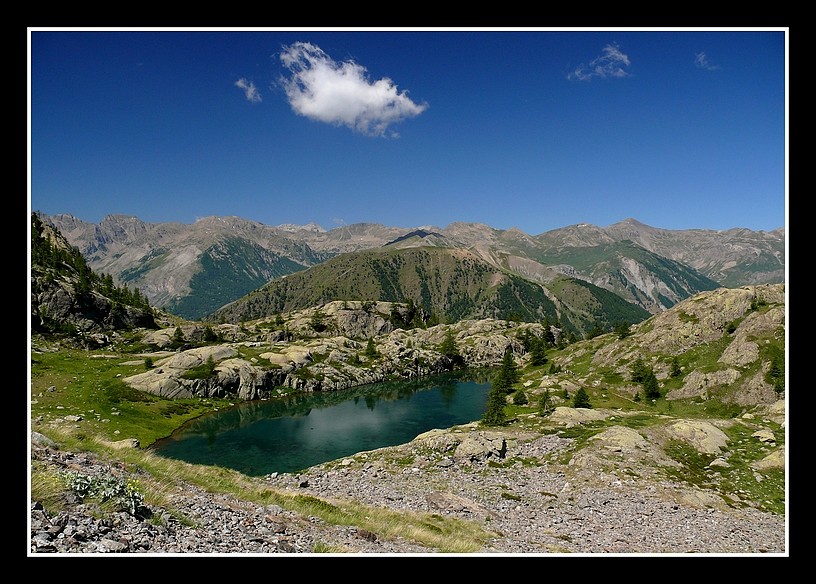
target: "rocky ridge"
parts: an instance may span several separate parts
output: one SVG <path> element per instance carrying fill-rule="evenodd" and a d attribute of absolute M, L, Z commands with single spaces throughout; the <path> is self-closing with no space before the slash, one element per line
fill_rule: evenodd
<path fill-rule="evenodd" d="M 230 342 L 189 349 L 156 358 L 152 369 L 123 379 L 136 389 L 167 397 L 221 397 L 231 395 L 243 400 L 273 397 L 287 390 L 310 391 L 332 391 L 395 378 L 411 379 L 444 372 L 462 366 L 477 368 L 497 365 L 508 348 L 520 356 L 524 351 L 517 336 L 525 331 L 541 337 L 542 325 L 538 323 L 519 323 L 490 319 L 461 321 L 454 324 L 404 330 L 397 327 L 385 317 L 406 307 L 395 303 L 379 302 L 364 308 L 361 301 L 343 301 L 295 312 L 287 316 L 285 330 L 269 327 L 273 319 L 262 319 L 249 326 L 223 324 L 211 326 L 213 333 Z M 176 328 L 170 327 L 145 334 L 144 342 L 162 348 L 171 342 Z M 184 373 L 212 358 L 216 365 L 214 375 L 207 379 L 184 379 Z M 461 361 L 455 364 L 452 358 L 440 352 L 439 347 L 450 329 L 457 344 Z M 202 339 L 206 328 L 203 324 L 193 324 L 180 327 L 186 339 Z M 312 324 L 317 312 L 327 328 L 324 333 L 316 334 Z M 367 337 L 375 341 L 376 354 L 366 355 Z M 250 357 L 242 357 L 238 349 L 256 354 Z"/>

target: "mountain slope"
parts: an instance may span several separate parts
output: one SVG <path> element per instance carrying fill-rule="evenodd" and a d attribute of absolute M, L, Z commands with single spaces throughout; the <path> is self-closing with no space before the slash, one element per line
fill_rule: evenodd
<path fill-rule="evenodd" d="M 710 399 L 712 409 L 719 403 L 742 405 L 774 404 L 785 390 L 786 316 L 785 284 L 773 284 L 720 289 L 700 293 L 679 303 L 670 309 L 632 326 L 624 338 L 606 335 L 571 345 L 558 360 L 561 365 L 577 373 L 574 383 L 587 387 L 614 387 L 632 397 L 643 388 L 638 383 L 629 383 L 635 363 L 639 360 L 656 374 L 662 395 L 669 401 L 692 399 L 706 409 Z"/>
<path fill-rule="evenodd" d="M 300 270 L 331 257 L 289 237 L 296 229 L 272 228 L 258 223 L 231 217 L 222 218 L 210 217 L 201 219 L 191 226 L 175 223 L 147 224 L 134 217 L 116 215 L 108 216 L 98 225 L 86 223 L 67 215 L 50 216 L 47 220 L 81 251 L 94 271 L 115 275 L 116 281 L 140 288 L 154 304 L 188 319 L 197 319 L 227 302 L 249 292 L 273 278 Z"/>
<path fill-rule="evenodd" d="M 493 318 L 537 321 L 546 318 L 561 322 L 569 332 L 582 336 L 597 325 L 608 330 L 618 322 L 635 323 L 648 317 L 649 313 L 608 291 L 583 281 L 561 277 L 545 286 L 495 268 L 468 250 L 433 247 L 413 247 L 343 254 L 316 266 L 274 281 L 208 316 L 206 320 L 234 322 L 257 319 L 338 300 L 410 302 L 438 319 L 451 322 L 467 318 Z"/>
<path fill-rule="evenodd" d="M 114 285 L 112 279 L 101 276 L 89 268 L 84 258 L 77 249 L 72 247 L 61 233 L 42 221 L 36 213 L 31 216 L 31 263 L 30 267 L 31 289 L 30 307 L 31 311 L 31 331 L 37 333 L 66 333 L 86 344 L 105 342 L 107 333 L 136 328 L 157 328 L 154 312 L 148 301 L 139 290 Z"/>
<path fill-rule="evenodd" d="M 266 249 L 250 241 L 236 237 L 230 237 L 216 242 L 202 252 L 198 259 L 199 271 L 194 273 L 189 282 L 189 293 L 184 296 L 178 296 L 169 300 L 165 306 L 167 310 L 191 320 L 197 320 L 222 306 L 225 298 L 233 298 L 242 296 L 260 287 L 272 279 L 302 270 L 303 266 L 286 257 Z M 127 274 L 123 274 L 123 280 L 131 281 Z"/>
<path fill-rule="evenodd" d="M 721 231 L 700 229 L 670 230 L 651 227 L 632 219 L 627 219 L 602 229 L 588 224 L 580 224 L 546 232 L 536 237 L 536 241 L 546 250 L 557 250 L 564 247 L 567 241 L 569 247 L 587 247 L 629 240 L 647 250 L 686 265 L 721 285 L 727 287 L 736 287 L 749 284 L 776 283 L 784 282 L 785 252 L 785 229 L 781 228 L 768 232 L 738 228 Z"/>
<path fill-rule="evenodd" d="M 718 283 L 681 263 L 653 253 L 628 240 L 583 247 L 560 247 L 545 254 L 540 252 L 535 259 L 542 264 L 552 266 L 569 266 L 569 273 L 616 293 L 628 301 L 643 307 L 653 313 L 659 312 L 699 292 L 719 288 Z"/>

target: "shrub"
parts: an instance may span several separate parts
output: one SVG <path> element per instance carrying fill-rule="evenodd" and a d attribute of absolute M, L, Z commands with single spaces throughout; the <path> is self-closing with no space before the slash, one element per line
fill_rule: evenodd
<path fill-rule="evenodd" d="M 118 510 L 124 511 L 134 516 L 145 516 L 148 511 L 143 503 L 144 497 L 139 491 L 135 482 L 131 481 L 125 482 L 121 479 L 111 476 L 92 476 L 72 471 L 67 471 L 62 475 L 69 489 L 82 499 L 97 499 L 101 503 L 113 502 Z"/>
<path fill-rule="evenodd" d="M 211 326 L 207 325 L 204 331 L 203 338 L 205 342 L 215 342 L 219 340 L 218 335 L 214 331 Z"/>
<path fill-rule="evenodd" d="M 682 370 L 680 366 L 678 358 L 676 356 L 672 358 L 670 376 L 673 377 L 678 377 L 682 374 Z"/>
<path fill-rule="evenodd" d="M 212 355 L 209 355 L 206 361 L 203 363 L 186 371 L 185 373 L 181 375 L 182 378 L 191 380 L 198 379 L 208 379 L 214 375 L 216 366 L 214 361 Z"/>
<path fill-rule="evenodd" d="M 646 377 L 643 381 L 644 392 L 645 398 L 650 399 L 658 399 L 661 395 L 659 388 L 658 380 L 653 372 L 650 370 Z"/>
<path fill-rule="evenodd" d="M 525 393 L 522 389 L 519 389 L 514 392 L 513 397 L 513 401 L 514 405 L 524 405 L 528 403 L 528 399 Z"/>
<path fill-rule="evenodd" d="M 313 330 L 318 333 L 324 332 L 328 327 L 325 321 L 326 317 L 322 311 L 318 309 L 314 311 L 310 320 L 310 324 Z"/>
<path fill-rule="evenodd" d="M 370 337 L 367 342 L 367 344 L 364 355 L 368 358 L 376 358 L 379 354 L 376 348 L 373 338 Z"/>

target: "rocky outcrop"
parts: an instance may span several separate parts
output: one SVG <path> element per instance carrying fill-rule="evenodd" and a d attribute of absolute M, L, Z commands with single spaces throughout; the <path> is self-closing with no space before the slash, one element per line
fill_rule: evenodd
<path fill-rule="evenodd" d="M 720 429 L 709 422 L 701 420 L 682 420 L 671 425 L 666 429 L 670 437 L 686 442 L 698 451 L 707 454 L 719 454 L 726 449 L 728 439 L 725 433 Z"/>
<path fill-rule="evenodd" d="M 503 459 L 507 456 L 508 448 L 507 436 L 501 432 L 493 431 L 479 431 L 477 423 L 462 425 L 452 431 L 439 429 L 429 431 L 419 435 L 413 442 L 415 446 L 420 448 L 425 447 L 437 452 L 444 453 L 451 461 L 466 465 L 470 465 L 478 462 L 483 463 L 490 459 L 495 461 Z"/>
<path fill-rule="evenodd" d="M 624 379 L 629 378 L 631 365 L 638 357 L 653 369 L 659 381 L 667 379 L 670 374 L 671 357 L 682 357 L 705 346 L 718 347 L 719 354 L 714 354 L 718 367 L 707 366 L 703 369 L 691 367 L 682 372 L 682 387 L 669 390 L 665 397 L 671 400 L 697 398 L 707 400 L 715 393 L 725 401 L 746 405 L 775 402 L 778 397 L 772 384 L 765 379 L 771 365 L 771 355 L 767 348 L 769 344 L 785 343 L 785 288 L 784 283 L 715 290 L 701 293 L 678 304 L 672 308 L 632 327 L 630 335 L 615 342 L 599 342 L 581 345 L 584 352 L 592 352 L 592 365 L 612 368 Z M 567 361 L 579 358 L 578 352 L 568 356 Z"/>
<path fill-rule="evenodd" d="M 217 335 L 248 339 L 241 342 L 193 348 L 156 360 L 153 368 L 123 380 L 136 389 L 171 398 L 232 396 L 244 400 L 266 398 L 292 390 L 308 392 L 334 391 L 395 378 L 410 379 L 442 373 L 457 368 L 478 368 L 497 366 L 508 348 L 520 357 L 525 351 L 517 336 L 525 331 L 541 335 L 542 325 L 529 323 L 516 324 L 494 319 L 462 321 L 453 325 L 439 325 L 426 329 L 394 329 L 392 323 L 382 318 L 382 311 L 392 311 L 391 303 L 378 303 L 374 311 L 342 305 L 352 303 L 331 303 L 320 308 L 298 312 L 288 320 L 286 334 L 279 335 L 265 326 L 264 322 L 254 323 L 251 330 L 233 325 L 215 325 L 211 328 Z M 325 334 L 341 331 L 358 336 L 319 336 L 294 340 L 280 340 L 280 336 L 288 338 L 292 333 L 288 325 L 304 331 L 315 310 L 338 324 L 328 328 Z M 144 340 L 160 348 L 172 342 L 176 329 L 172 327 L 147 334 Z M 460 356 L 455 363 L 451 356 L 440 353 L 439 348 L 448 330 L 452 331 Z M 188 380 L 187 372 L 204 364 L 209 357 L 213 359 L 215 366 L 211 376 Z M 198 324 L 180 327 L 185 338 L 200 338 L 205 329 Z M 365 335 L 375 330 L 390 330 L 373 338 L 375 352 L 369 355 Z M 254 357 L 241 357 L 237 347 L 244 347 L 258 355 Z"/>
<path fill-rule="evenodd" d="M 315 315 L 319 315 L 320 321 L 328 334 L 348 337 L 358 339 L 365 339 L 392 332 L 396 328 L 392 321 L 396 318 L 405 318 L 407 313 L 406 305 L 389 302 L 333 301 L 322 306 L 296 311 L 289 315 L 286 323 L 287 329 L 293 333 L 303 335 L 315 335 Z"/>
<path fill-rule="evenodd" d="M 566 428 L 571 428 L 575 426 L 604 420 L 613 414 L 609 410 L 565 407 L 560 406 L 555 408 L 549 418 L 553 424 L 560 425 Z"/>
<path fill-rule="evenodd" d="M 78 293 L 74 282 L 68 279 L 50 280 L 48 285 L 44 284 L 44 277 L 35 270 L 32 275 L 32 294 L 31 301 L 33 325 L 35 329 L 43 327 L 41 323 L 48 321 L 61 323 L 62 327 L 69 326 L 80 332 L 111 332 L 125 329 L 152 328 L 156 326 L 155 320 L 151 311 L 115 303 L 100 293 L 93 291 Z"/>
<path fill-rule="evenodd" d="M 109 335 L 120 331 L 141 328 L 157 328 L 153 311 L 146 303 L 135 301 L 133 293 L 128 289 L 119 289 L 110 285 L 91 271 L 78 251 L 72 248 L 64 236 L 50 225 L 42 222 L 39 215 L 35 213 L 31 218 L 32 237 L 30 283 L 31 331 L 41 333 L 70 333 L 78 340 L 88 345 L 102 345 L 110 343 Z"/>

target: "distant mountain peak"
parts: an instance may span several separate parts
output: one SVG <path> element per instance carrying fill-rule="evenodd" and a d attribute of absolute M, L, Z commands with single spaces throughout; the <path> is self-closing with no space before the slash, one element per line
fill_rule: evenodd
<path fill-rule="evenodd" d="M 416 237 L 423 239 L 430 237 L 432 237 L 440 239 L 444 239 L 444 236 L 437 232 L 427 231 L 423 229 L 416 229 L 385 244 L 383 247 L 391 245 Z"/>
<path fill-rule="evenodd" d="M 328 231 L 318 224 L 313 222 L 309 223 L 304 225 L 294 224 L 283 224 L 276 226 L 278 229 L 289 232 L 293 232 L 304 231 L 314 233 L 324 233 Z"/>
<path fill-rule="evenodd" d="M 661 231 L 656 228 L 637 220 L 633 218 L 628 218 L 609 226 L 607 229 L 622 229 L 635 229 L 639 231 Z"/>

